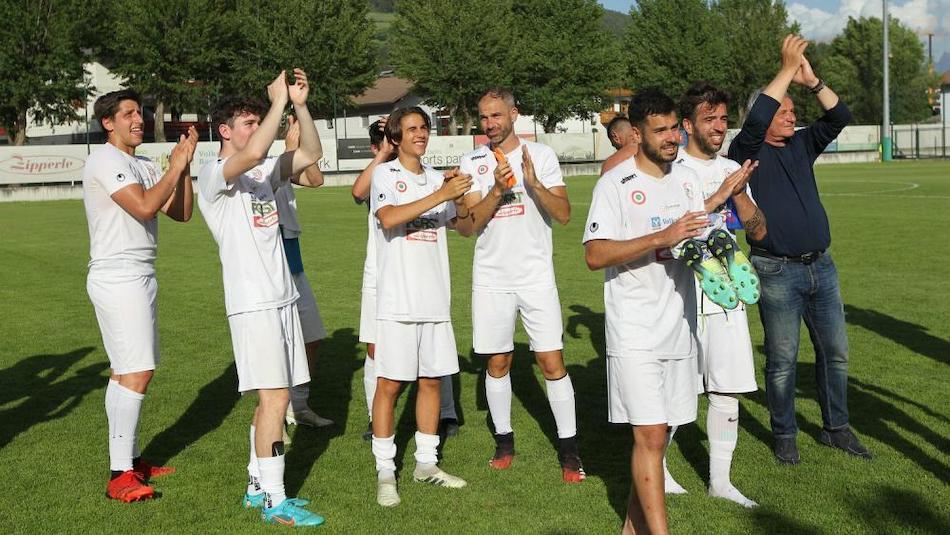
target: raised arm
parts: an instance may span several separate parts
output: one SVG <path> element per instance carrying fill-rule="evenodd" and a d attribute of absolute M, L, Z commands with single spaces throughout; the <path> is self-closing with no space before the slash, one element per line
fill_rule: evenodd
<path fill-rule="evenodd" d="M 352 187 L 351 192 L 354 199 L 357 203 L 364 202 L 368 197 L 370 193 L 373 172 L 378 166 L 391 160 L 394 153 L 394 148 L 386 136 L 383 136 L 378 149 L 371 162 L 358 176 Z M 381 124 L 385 124 L 384 120 L 380 119 Z"/>
<path fill-rule="evenodd" d="M 163 211 L 176 220 L 187 221 L 191 215 L 192 193 L 189 169 L 196 148 L 198 136 L 193 127 L 189 129 L 188 136 L 182 135 L 170 155 L 168 169 L 162 177 L 152 188 L 144 189 L 140 184 L 132 184 L 113 193 L 110 197 L 133 217 L 143 222 L 155 218 L 159 211 Z"/>
<path fill-rule="evenodd" d="M 324 185 L 324 176 L 322 172 L 319 168 L 319 161 L 305 169 L 302 173 L 296 174 L 291 177 L 291 181 L 295 184 L 314 188 Z M 300 130 L 299 122 L 292 116 L 288 118 L 290 126 L 285 137 L 285 153 L 297 150 L 299 146 Z"/>
<path fill-rule="evenodd" d="M 288 88 L 288 94 L 293 106 L 300 132 L 299 146 L 296 150 L 282 154 L 279 160 L 281 178 L 286 179 L 299 174 L 319 161 L 323 157 L 322 147 L 317 130 L 306 103 L 309 92 L 309 84 L 306 73 L 298 68 L 294 68 L 295 83 Z"/>
<path fill-rule="evenodd" d="M 281 71 L 279 75 L 266 87 L 271 106 L 258 127 L 250 137 L 244 148 L 226 159 L 222 172 L 224 179 L 227 183 L 233 182 L 244 173 L 258 164 L 266 157 L 271 145 L 276 137 L 281 117 L 288 100 L 288 93 L 285 71 Z"/>
<path fill-rule="evenodd" d="M 803 131 L 809 141 L 809 146 L 815 158 L 825 149 L 852 120 L 851 112 L 834 91 L 824 83 L 824 81 L 815 74 L 807 58 L 803 57 L 801 67 L 797 76 L 796 81 L 807 88 L 817 99 L 825 114 Z"/>

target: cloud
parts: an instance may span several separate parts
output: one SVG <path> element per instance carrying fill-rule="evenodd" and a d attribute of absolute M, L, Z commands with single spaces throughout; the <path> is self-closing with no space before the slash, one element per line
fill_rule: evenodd
<path fill-rule="evenodd" d="M 823 9 L 810 7 L 800 2 L 791 2 L 787 8 L 791 19 L 801 23 L 803 34 L 808 38 L 820 41 L 828 41 L 840 32 L 849 17 L 882 17 L 882 7 L 881 0 L 841 0 L 836 11 L 828 11 Z M 920 35 L 935 33 L 935 40 L 947 41 L 950 37 L 950 0 L 907 0 L 903 2 L 891 1 L 889 5 L 891 17 L 900 19 L 902 23 L 914 30 Z"/>

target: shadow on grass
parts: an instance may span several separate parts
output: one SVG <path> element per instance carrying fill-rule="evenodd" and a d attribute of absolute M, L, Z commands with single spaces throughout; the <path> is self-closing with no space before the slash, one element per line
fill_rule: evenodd
<path fill-rule="evenodd" d="M 927 333 L 928 329 L 921 325 L 908 322 L 875 310 L 866 309 L 846 304 L 845 309 L 846 321 L 851 324 L 859 326 L 904 346 L 913 352 L 944 364 L 950 364 L 950 342 Z"/>
<path fill-rule="evenodd" d="M 819 526 L 800 520 L 789 517 L 782 513 L 768 507 L 758 507 L 751 511 L 753 521 L 757 528 L 754 532 L 761 533 L 767 533 L 771 535 L 798 535 L 802 534 L 821 535 L 829 532 Z M 842 526 L 838 526 L 846 531 L 848 530 Z"/>
<path fill-rule="evenodd" d="M 929 502 L 926 496 L 907 490 L 888 486 L 881 489 L 877 489 L 872 499 L 864 500 L 851 500 L 847 502 L 854 510 L 855 514 L 869 524 L 873 533 L 894 533 L 903 532 L 945 534 L 950 532 L 950 522 L 945 511 L 942 517 L 935 513 L 934 508 L 921 506 Z"/>
<path fill-rule="evenodd" d="M 335 331 L 320 343 L 316 368 L 316 376 L 312 378 L 310 395 L 311 405 L 319 415 L 332 419 L 335 423 L 331 426 L 317 429 L 298 425 L 293 428 L 293 443 L 289 446 L 286 460 L 285 483 L 288 495 L 296 496 L 312 470 L 314 464 L 327 449 L 331 440 L 346 432 L 352 392 L 353 375 L 364 366 L 363 351 L 353 328 L 343 328 Z M 362 434 L 362 427 L 357 430 Z"/>
<path fill-rule="evenodd" d="M 240 397 L 237 387 L 238 382 L 235 364 L 232 362 L 221 374 L 201 388 L 194 400 L 173 425 L 165 429 L 153 438 L 143 452 L 143 456 L 154 464 L 163 465 L 183 451 L 190 445 L 198 441 L 206 434 L 215 430 L 232 411 Z"/>
<path fill-rule="evenodd" d="M 25 398 L 23 402 L 0 412 L 0 448 L 6 446 L 18 435 L 41 423 L 64 417 L 77 407 L 89 392 L 107 387 L 108 377 L 102 373 L 108 370 L 108 362 L 99 362 L 84 367 L 67 376 L 68 370 L 95 349 L 91 347 L 83 347 L 66 353 L 35 355 L 21 359 L 12 366 L 0 371 L 0 406 Z"/>

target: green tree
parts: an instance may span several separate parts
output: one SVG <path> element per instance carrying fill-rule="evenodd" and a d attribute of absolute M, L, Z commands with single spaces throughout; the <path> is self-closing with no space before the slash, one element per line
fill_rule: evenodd
<path fill-rule="evenodd" d="M 575 116 L 587 118 L 604 108 L 608 89 L 619 86 L 622 77 L 619 44 L 612 34 L 604 30 L 601 22 L 604 10 L 595 0 L 515 0 L 511 19 L 514 30 L 515 58 L 511 65 L 512 81 L 524 113 L 530 113 L 546 132 L 553 132 L 558 123 Z"/>
<path fill-rule="evenodd" d="M 704 80 L 722 86 L 727 80 L 725 66 L 729 61 L 722 20 L 711 11 L 706 0 L 639 0 L 637 8 L 630 10 L 631 22 L 627 29 L 624 53 L 628 67 L 628 83 L 631 88 L 658 87 L 674 98 L 685 90 L 693 81 Z"/>
<path fill-rule="evenodd" d="M 112 11 L 110 44 L 105 53 L 115 63 L 110 66 L 113 72 L 126 79 L 126 84 L 155 102 L 155 141 L 165 141 L 163 117 L 167 107 L 178 109 L 202 106 L 208 96 L 220 87 L 223 74 L 223 59 L 229 53 L 228 44 L 233 42 L 230 37 L 232 28 L 241 25 L 235 18 L 232 2 L 224 0 L 117 0 Z"/>
<path fill-rule="evenodd" d="M 281 69 L 303 68 L 311 83 L 309 102 L 318 115 L 328 116 L 348 102 L 349 96 L 360 94 L 373 84 L 377 76 L 376 50 L 373 43 L 374 25 L 367 17 L 367 4 L 365 0 L 323 0 L 316 2 L 309 0 L 241 0 L 239 4 L 240 35 L 239 42 L 244 43 L 241 53 L 230 56 L 230 69 L 234 74 L 225 85 L 226 91 L 263 96 L 265 87 Z"/>
<path fill-rule="evenodd" d="M 4 20 L 0 32 L 0 47 L 4 52 L 0 56 L 0 123 L 5 128 L 9 141 L 16 145 L 23 145 L 26 141 L 26 130 L 30 119 L 35 125 L 46 122 L 57 124 L 78 119 L 78 110 L 82 109 L 86 91 L 83 65 L 88 59 L 83 47 L 83 29 L 89 21 L 78 3 L 70 0 L 2 0 L 0 4 L 0 20 Z"/>
<path fill-rule="evenodd" d="M 783 2 L 774 0 L 719 0 L 712 8 L 724 31 L 726 53 L 723 64 L 723 87 L 732 93 L 734 102 L 729 115 L 742 121 L 745 115 L 746 98 L 755 90 L 766 85 L 775 75 L 780 66 L 780 50 L 782 41 L 788 33 L 798 33 L 797 25 L 789 24 L 787 12 Z"/>
<path fill-rule="evenodd" d="M 444 108 L 451 115 L 453 134 L 458 120 L 463 123 L 463 132 L 468 134 L 474 121 L 477 99 L 486 87 L 498 85 L 511 85 L 512 69 L 516 67 L 511 27 L 512 0 L 471 0 L 463 2 L 452 0 L 399 0 L 396 5 L 396 16 L 390 31 L 390 47 L 389 58 L 397 74 L 414 82 L 416 92 L 426 97 L 430 103 Z"/>
<path fill-rule="evenodd" d="M 820 66 L 819 76 L 830 78 L 839 74 L 833 70 L 839 68 L 852 73 L 856 82 L 841 88 L 835 88 L 853 112 L 856 124 L 871 124 L 880 123 L 882 114 L 883 60 L 883 28 L 881 18 L 862 18 L 856 19 L 850 17 L 844 29 L 831 43 L 830 54 L 835 63 Z M 891 120 L 896 123 L 918 121 L 930 117 L 931 111 L 927 101 L 927 88 L 932 85 L 932 77 L 928 72 L 923 46 L 913 31 L 892 17 L 890 23 L 890 60 Z"/>

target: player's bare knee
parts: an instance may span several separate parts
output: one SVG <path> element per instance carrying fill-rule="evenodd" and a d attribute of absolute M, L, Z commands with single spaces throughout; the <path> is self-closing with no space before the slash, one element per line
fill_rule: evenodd
<path fill-rule="evenodd" d="M 564 364 L 562 356 L 560 351 L 553 352 L 537 353 L 536 359 L 544 377 L 549 380 L 557 380 L 562 378 L 568 374 Z"/>
<path fill-rule="evenodd" d="M 154 370 L 146 370 L 146 371 L 131 373 L 118 376 L 118 381 L 121 386 L 140 394 L 146 394 L 148 386 L 154 374 Z"/>
<path fill-rule="evenodd" d="M 658 452 L 661 454 L 666 449 L 667 425 L 646 425 L 644 426 L 634 426 L 633 435 L 634 433 L 634 446 L 637 450 L 649 452 Z"/>
<path fill-rule="evenodd" d="M 380 377 L 377 380 L 376 397 L 383 396 L 388 397 L 396 397 L 399 392 L 401 384 L 400 382 Z"/>
<path fill-rule="evenodd" d="M 490 356 L 487 361 L 487 370 L 490 375 L 495 378 L 499 378 L 503 377 L 510 372 L 513 358 L 513 354 L 509 353 L 508 354 L 494 355 Z"/>

